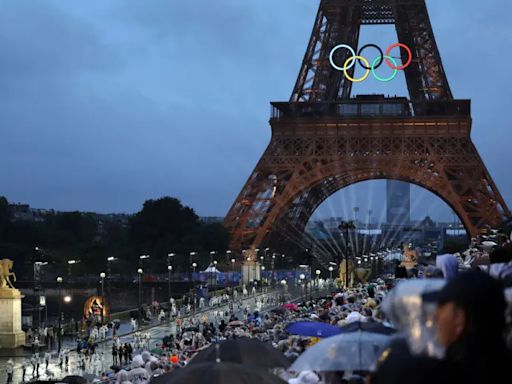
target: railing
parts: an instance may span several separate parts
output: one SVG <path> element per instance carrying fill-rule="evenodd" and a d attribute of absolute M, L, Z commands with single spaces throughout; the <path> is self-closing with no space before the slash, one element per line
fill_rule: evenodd
<path fill-rule="evenodd" d="M 471 109 L 470 100 L 427 101 L 411 102 L 404 98 L 394 98 L 390 99 L 368 100 L 353 99 L 336 102 L 315 103 L 301 102 L 292 103 L 288 102 L 271 102 L 271 119 L 276 120 L 303 118 L 372 118 L 379 117 L 383 118 L 412 117 L 470 117 Z"/>

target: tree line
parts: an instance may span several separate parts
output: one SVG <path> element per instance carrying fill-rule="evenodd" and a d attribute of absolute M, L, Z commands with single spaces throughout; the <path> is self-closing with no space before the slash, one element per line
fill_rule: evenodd
<path fill-rule="evenodd" d="M 135 273 L 139 265 L 139 256 L 148 253 L 151 257 L 145 261 L 143 266 L 146 273 L 160 273 L 167 272 L 168 253 L 175 253 L 171 262 L 175 272 L 187 272 L 190 267 L 190 252 L 198 252 L 193 261 L 202 266 L 209 262 L 209 251 L 226 252 L 229 242 L 229 234 L 221 223 L 204 223 L 192 208 L 185 206 L 177 198 L 167 197 L 146 201 L 141 210 L 129 218 L 128 223 L 122 223 L 115 220 L 104 220 L 99 231 L 97 217 L 94 213 L 74 212 L 58 212 L 46 215 L 43 221 L 13 220 L 9 208 L 9 203 L 5 197 L 0 197 L 0 258 L 10 258 L 15 260 L 15 271 L 21 279 L 32 279 L 32 266 L 35 261 L 45 261 L 49 263 L 47 270 L 50 275 L 71 273 L 67 260 L 80 260 L 79 264 L 73 265 L 72 275 L 96 274 L 106 270 L 106 260 L 110 255 L 118 259 L 112 265 L 112 273 L 123 275 Z"/>

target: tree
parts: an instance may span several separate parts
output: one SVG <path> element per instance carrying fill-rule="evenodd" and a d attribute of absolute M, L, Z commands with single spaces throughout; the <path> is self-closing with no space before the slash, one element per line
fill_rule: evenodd
<path fill-rule="evenodd" d="M 184 206 L 177 198 L 166 197 L 156 200 L 149 200 L 145 202 L 142 210 L 133 217 L 130 224 L 130 234 L 138 252 L 151 254 L 152 264 L 155 268 L 162 268 L 166 262 L 167 254 L 173 252 L 177 254 L 174 260 L 175 266 L 179 268 L 178 263 L 188 266 L 188 255 L 191 250 L 202 254 L 197 258 L 204 257 L 208 259 L 209 251 L 216 251 L 221 252 L 226 250 L 229 242 L 229 232 L 220 224 L 210 224 L 202 223 L 192 208 Z"/>
<path fill-rule="evenodd" d="M 143 248 L 153 248 L 161 245 L 166 246 L 182 242 L 185 237 L 196 230 L 200 224 L 199 218 L 196 214 L 193 209 L 183 206 L 177 198 L 165 197 L 157 200 L 149 200 L 145 202 L 142 210 L 135 215 L 131 222 L 131 234 L 134 241 Z"/>
<path fill-rule="evenodd" d="M 63 212 L 48 218 L 46 228 L 50 232 L 48 233 L 49 241 L 52 243 L 59 246 L 64 245 L 71 245 L 79 243 L 88 243 L 92 242 L 97 233 L 97 223 L 91 215 L 79 212 Z"/>
<path fill-rule="evenodd" d="M 6 234 L 10 224 L 10 216 L 8 202 L 6 198 L 2 196 L 0 196 L 0 240 L 4 240 L 6 236 Z"/>

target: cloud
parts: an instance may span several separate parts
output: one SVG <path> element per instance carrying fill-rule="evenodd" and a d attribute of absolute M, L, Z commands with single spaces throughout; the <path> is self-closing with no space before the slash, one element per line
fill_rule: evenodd
<path fill-rule="evenodd" d="M 166 195 L 176 195 L 205 215 L 224 215 L 270 140 L 269 101 L 287 101 L 293 88 L 315 18 L 318 1 L 302 0 L 172 0 L 123 0 L 75 2 L 64 0 L 3 1 L 0 17 L 0 193 L 5 194 L 12 200 L 29 202 L 32 206 L 103 211 L 136 211 L 145 199 Z M 508 90 L 512 85 L 506 76 L 508 57 L 500 48 L 510 41 L 505 1 L 494 0 L 481 11 L 481 2 L 468 1 L 462 9 L 453 1 L 429 3 L 434 28 L 454 94 L 474 99 L 475 122 L 474 139 L 508 201 L 512 201 L 512 182 L 503 164 L 512 135 L 508 127 L 506 112 L 510 106 Z M 490 68 L 485 82 L 478 79 L 485 68 Z"/>

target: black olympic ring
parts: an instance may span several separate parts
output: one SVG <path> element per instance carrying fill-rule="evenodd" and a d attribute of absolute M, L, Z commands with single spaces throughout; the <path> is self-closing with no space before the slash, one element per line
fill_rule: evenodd
<path fill-rule="evenodd" d="M 374 70 L 375 69 L 379 68 L 384 61 L 384 54 L 380 47 L 374 44 L 367 44 L 360 48 L 360 49 L 357 54 L 358 56 L 362 56 L 361 54 L 364 49 L 370 47 L 376 48 L 379 52 L 379 55 L 380 59 L 377 65 L 374 66 Z M 358 59 L 359 64 L 366 70 L 370 70 L 372 68 L 366 66 L 362 63 L 361 59 Z"/>

